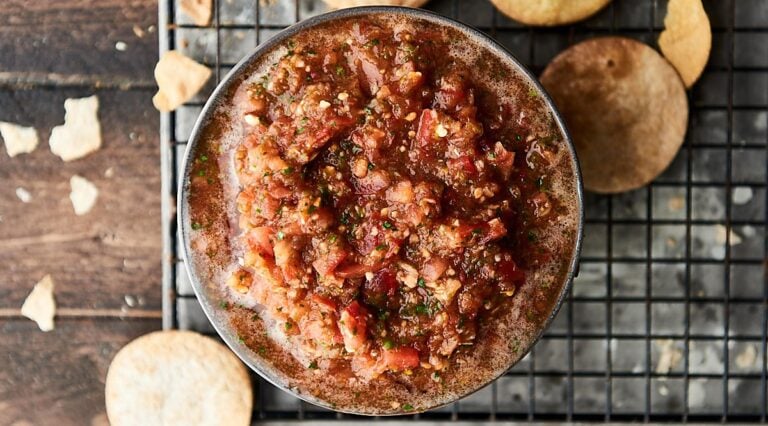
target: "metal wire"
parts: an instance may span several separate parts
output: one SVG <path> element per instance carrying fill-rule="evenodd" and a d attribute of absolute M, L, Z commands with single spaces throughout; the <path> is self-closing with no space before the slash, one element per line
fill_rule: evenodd
<path fill-rule="evenodd" d="M 751 227 L 765 230 L 768 218 L 735 218 L 732 196 L 735 186 L 765 192 L 768 180 L 735 180 L 734 149 L 762 152 L 768 170 L 768 142 L 734 142 L 735 114 L 768 113 L 768 105 L 735 103 L 736 73 L 768 73 L 768 66 L 736 64 L 737 34 L 767 34 L 768 26 L 737 26 L 737 0 L 727 0 L 725 25 L 714 25 L 713 36 L 726 39 L 726 64 L 714 63 L 706 68 L 708 72 L 725 74 L 727 97 L 703 101 L 710 88 L 702 82 L 687 93 L 692 114 L 725 111 L 726 140 L 697 145 L 692 135 L 695 122 L 689 119 L 688 135 L 679 156 L 684 157 L 684 177 L 655 181 L 642 192 L 646 203 L 642 219 L 616 214 L 621 202 L 615 195 L 598 199 L 605 209 L 598 217 L 587 217 L 586 224 L 605 229 L 604 255 L 583 254 L 580 269 L 597 265 L 605 270 L 602 295 L 570 293 L 563 307 L 565 327 L 547 332 L 544 340 L 565 343 L 563 366 L 553 366 L 544 359 L 548 351 L 533 349 L 523 362 L 492 385 L 482 409 L 473 408 L 469 402 L 453 404 L 450 408 L 409 416 L 414 420 L 469 421 L 575 421 L 594 422 L 625 421 L 766 422 L 768 414 L 768 276 L 763 268 L 761 296 L 732 296 L 734 267 L 763 267 L 764 258 L 735 256 L 731 246 L 734 228 Z M 526 54 L 520 58 L 537 73 L 546 62 L 546 42 L 555 36 L 567 40 L 563 48 L 590 36 L 615 34 L 654 40 L 662 28 L 657 22 L 664 0 L 638 0 L 630 5 L 649 4 L 650 23 L 644 27 L 618 25 L 629 1 L 616 0 L 601 14 L 607 25 L 583 23 L 561 28 L 539 29 L 511 25 L 493 8 L 485 21 L 472 23 L 495 38 L 510 34 L 526 39 Z M 163 305 L 165 328 L 187 327 L 187 304 L 195 304 L 194 295 L 178 287 L 184 277 L 177 273 L 176 220 L 171 216 L 176 192 L 178 156 L 187 142 L 176 138 L 181 121 L 176 111 L 161 117 L 161 148 L 164 216 Z M 197 59 L 214 69 L 216 82 L 220 81 L 224 71 L 234 65 L 229 56 L 222 56 L 224 31 L 253 31 L 256 45 L 263 41 L 263 33 L 286 28 L 282 23 L 269 22 L 262 0 L 239 0 L 252 2 L 252 25 L 223 20 L 223 0 L 213 0 L 213 23 L 205 28 L 178 21 L 174 0 L 160 1 L 160 51 L 183 48 L 176 31 L 205 29 L 214 32 L 215 56 Z M 256 402 L 254 420 L 353 420 L 357 417 L 321 410 L 297 400 L 282 405 L 274 401 L 282 395 L 261 378 L 254 375 Z M 696 228 L 722 226 L 725 230 L 724 256 L 720 259 L 694 252 Z M 692 287 L 694 268 L 722 264 L 722 295 L 695 295 Z M 682 368 L 667 372 L 654 370 L 654 343 L 669 339 L 682 343 Z M 714 411 L 693 410 L 690 390 L 694 382 L 721 383 L 721 407 Z M 695 371 L 691 361 L 695 344 L 722 344 L 723 372 Z M 695 191 L 715 188 L 724 192 L 724 217 L 720 218 L 695 217 Z M 753 412 L 733 412 L 735 402 L 729 393 L 733 383 L 760 382 L 759 408 Z M 684 217 L 678 218 L 655 217 L 656 190 L 684 190 Z M 758 371 L 733 371 L 730 365 L 732 344 L 758 344 L 762 351 Z M 725 170 L 724 179 L 703 179 L 695 173 L 697 155 L 710 150 L 724 152 Z M 682 291 L 680 295 L 654 294 L 655 267 L 682 267 Z M 662 250 L 656 253 L 654 231 L 661 226 L 683 228 L 684 248 L 679 256 L 670 256 Z M 630 295 L 617 293 L 617 265 L 636 266 L 645 272 L 643 293 Z M 722 308 L 722 333 L 704 333 L 695 328 L 694 310 L 704 305 Z M 656 330 L 653 307 L 669 303 L 683 309 L 681 331 Z M 731 316 L 748 304 L 761 307 L 760 325 L 749 333 L 734 334 Z M 682 384 L 680 411 L 659 409 L 654 403 L 655 387 L 678 382 Z M 577 349 L 583 342 L 603 342 L 604 366 L 585 367 L 578 362 Z M 641 307 L 645 318 L 638 330 L 629 332 L 617 325 L 619 309 L 633 303 Z M 624 228 L 642 228 L 643 255 L 627 255 L 617 244 Z M 625 371 L 620 365 L 621 345 L 641 342 L 643 359 L 640 370 Z M 586 329 L 577 326 L 577 307 L 602 305 L 604 326 Z M 595 408 L 581 408 L 578 399 L 586 391 L 576 386 L 579 380 L 592 380 L 601 385 L 602 403 Z M 429 5 L 461 21 L 469 8 L 479 5 L 459 0 L 433 0 Z M 637 408 L 623 409 L 625 380 L 642 384 Z M 562 407 L 554 408 L 546 399 L 554 384 L 562 386 Z M 300 21 L 304 10 L 302 0 L 285 0 L 281 3 L 293 7 L 293 22 Z M 505 379 L 525 390 L 518 401 L 511 400 Z M 203 103 L 194 100 L 182 108 L 199 108 Z M 763 250 L 768 253 L 768 236 L 763 235 Z M 764 215 L 768 215 L 768 195 L 764 198 Z"/>

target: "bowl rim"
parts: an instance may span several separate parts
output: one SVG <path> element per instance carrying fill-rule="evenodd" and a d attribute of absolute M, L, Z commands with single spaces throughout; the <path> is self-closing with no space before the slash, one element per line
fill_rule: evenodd
<path fill-rule="evenodd" d="M 177 235 L 180 239 L 182 260 L 196 296 L 205 314 L 218 334 L 229 348 L 252 370 L 274 386 L 302 400 L 327 409 L 348 414 L 371 416 L 385 416 L 410 415 L 448 405 L 466 397 L 494 382 L 530 352 L 548 328 L 560 310 L 572 286 L 574 277 L 578 275 L 579 261 L 583 239 L 584 209 L 583 182 L 576 150 L 563 118 L 537 77 L 508 50 L 492 37 L 469 25 L 429 10 L 397 6 L 364 6 L 336 10 L 313 16 L 289 26 L 259 45 L 233 67 L 221 80 L 206 101 L 191 131 L 179 176 L 177 192 Z M 498 58 L 514 68 L 524 81 L 536 90 L 563 136 L 563 142 L 567 148 L 575 182 L 578 220 L 572 253 L 560 292 L 551 311 L 531 339 L 524 352 L 516 361 L 494 376 L 490 376 L 477 387 L 456 395 L 453 399 L 416 410 L 384 413 L 370 413 L 338 408 L 327 402 L 309 393 L 299 392 L 285 384 L 278 369 L 265 362 L 241 341 L 228 323 L 228 317 L 219 311 L 207 295 L 191 262 L 189 210 L 189 182 L 194 155 L 205 128 L 213 118 L 212 113 L 243 72 L 262 59 L 262 56 L 292 37 L 305 30 L 336 20 L 382 14 L 404 16 L 410 18 L 422 19 L 439 26 L 446 26 L 462 32 Z"/>

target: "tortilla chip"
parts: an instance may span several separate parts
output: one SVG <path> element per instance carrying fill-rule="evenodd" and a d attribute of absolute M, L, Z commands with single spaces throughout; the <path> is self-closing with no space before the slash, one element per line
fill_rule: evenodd
<path fill-rule="evenodd" d="M 712 34 L 709 19 L 700 0 L 669 0 L 667 14 L 664 21 L 665 27 L 658 40 L 659 46 L 665 57 L 670 61 L 680 74 L 686 87 L 691 87 L 698 79 L 704 70 L 710 54 L 712 41 Z"/>
<path fill-rule="evenodd" d="M 82 158 L 99 149 L 102 142 L 100 125 L 97 114 L 99 104 L 98 99 L 95 95 L 90 97 L 75 99 L 66 99 L 64 104 L 65 112 L 64 124 L 53 128 L 49 139 L 50 151 L 66 162 Z"/>
<path fill-rule="evenodd" d="M 620 37 L 606 37 L 587 40 L 569 48 L 552 60 L 541 76 L 541 81 L 564 117 L 573 139 L 581 166 L 585 188 L 600 193 L 619 193 L 644 186 L 664 171 L 673 160 L 684 139 L 688 117 L 688 102 L 683 84 L 673 67 L 654 49 L 638 41 Z"/>
<path fill-rule="evenodd" d="M 334 9 L 340 9 L 352 7 L 380 5 L 389 6 L 401 6 L 417 8 L 427 3 L 428 0 L 324 0 L 328 7 Z"/>
<path fill-rule="evenodd" d="M 21 314 L 26 317 L 36 322 L 41 330 L 45 332 L 50 331 L 54 329 L 54 319 L 56 307 L 53 295 L 54 287 L 54 283 L 50 275 L 46 275 L 41 281 L 37 283 L 31 292 L 27 297 L 21 308 Z"/>
<path fill-rule="evenodd" d="M 528 25 L 537 26 L 552 26 L 563 25 L 577 22 L 592 16 L 608 4 L 612 0 L 490 0 L 502 13 L 515 20 Z"/>
<path fill-rule="evenodd" d="M 76 175 L 71 177 L 70 182 L 71 189 L 70 198 L 76 215 L 86 215 L 94 206 L 98 196 L 98 189 L 94 184 L 80 176 Z"/>
<path fill-rule="evenodd" d="M 226 347 L 212 339 L 190 331 L 159 331 L 137 338 L 119 351 L 113 360 L 107 373 L 105 393 L 107 415 L 112 426 L 157 424 L 160 418 L 163 424 L 175 425 L 221 425 L 244 426 L 250 424 L 253 400 L 252 388 L 247 370 L 237 357 Z"/>
<path fill-rule="evenodd" d="M 164 53 L 154 70 L 155 78 L 159 88 L 158 92 L 153 98 L 153 103 L 158 110 L 166 112 L 175 109 L 193 97 L 204 85 L 212 73 L 208 67 L 200 64 L 176 51 L 169 51 Z"/>
<path fill-rule="evenodd" d="M 36 130 L 31 127 L 25 127 L 17 125 L 13 123 L 4 122 L 0 122 L 0 134 L 5 142 L 7 152 L 10 157 L 14 157 L 19 154 L 28 153 L 32 152 L 37 147 L 39 140 Z"/>
<path fill-rule="evenodd" d="M 212 13 L 212 0 L 181 0 L 180 5 L 181 11 L 191 18 L 196 25 L 201 26 L 207 26 L 210 24 Z"/>

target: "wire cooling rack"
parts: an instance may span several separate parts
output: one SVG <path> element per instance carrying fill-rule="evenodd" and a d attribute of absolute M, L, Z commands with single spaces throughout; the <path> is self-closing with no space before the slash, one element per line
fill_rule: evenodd
<path fill-rule="evenodd" d="M 643 421 L 766 422 L 766 337 L 768 333 L 768 282 L 766 278 L 766 173 L 768 161 L 768 0 L 709 0 L 704 2 L 713 27 L 713 49 L 705 74 L 689 93 L 690 117 L 686 142 L 670 168 L 647 188 L 616 196 L 587 195 L 585 239 L 579 275 L 555 322 L 529 355 L 493 384 L 449 407 L 405 418 L 424 421 Z M 212 25 L 198 28 L 178 10 L 178 0 L 160 0 L 160 50 L 176 49 L 214 69 L 215 77 L 195 99 L 161 119 L 164 218 L 163 305 L 165 328 L 191 329 L 215 335 L 197 303 L 178 253 L 174 210 L 178 171 L 192 125 L 212 88 L 240 58 L 281 29 L 324 10 L 321 0 L 215 0 Z M 666 0 L 614 0 L 609 7 L 587 21 L 568 27 L 534 29 L 519 25 L 498 13 L 488 1 L 431 0 L 426 7 L 486 31 L 538 74 L 553 56 L 573 43 L 590 37 L 612 34 L 630 36 L 655 46 L 666 11 Z M 254 376 L 256 402 L 253 420 L 349 420 L 355 417 L 331 412 L 297 400 Z"/>

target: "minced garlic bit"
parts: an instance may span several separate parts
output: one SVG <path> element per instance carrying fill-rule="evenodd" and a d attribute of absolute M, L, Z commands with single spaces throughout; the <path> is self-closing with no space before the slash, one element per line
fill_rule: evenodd
<path fill-rule="evenodd" d="M 438 137 L 442 138 L 448 135 L 448 131 L 442 124 L 438 124 L 438 125 L 436 128 L 436 133 Z"/>
<path fill-rule="evenodd" d="M 244 115 L 244 120 L 247 124 L 251 126 L 255 126 L 259 124 L 260 120 L 259 117 L 254 114 L 249 113 Z"/>
<path fill-rule="evenodd" d="M 415 112 L 411 112 L 405 116 L 405 120 L 411 122 L 409 121 L 414 121 L 416 117 L 416 113 Z"/>
<path fill-rule="evenodd" d="M 331 105 L 328 101 L 322 100 L 319 103 L 319 108 L 322 110 L 324 110 L 331 106 Z"/>
<path fill-rule="evenodd" d="M 344 92 L 342 92 L 338 94 L 337 97 L 339 100 L 344 101 L 349 97 L 348 93 Z"/>
<path fill-rule="evenodd" d="M 36 284 L 31 292 L 25 300 L 21 308 L 21 314 L 37 323 L 40 330 L 46 332 L 54 329 L 55 301 L 53 295 L 54 287 L 54 283 L 50 275 L 46 275 Z"/>

